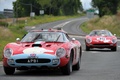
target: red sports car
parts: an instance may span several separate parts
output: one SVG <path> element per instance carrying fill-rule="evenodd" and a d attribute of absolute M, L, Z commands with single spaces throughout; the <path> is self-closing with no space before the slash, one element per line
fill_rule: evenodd
<path fill-rule="evenodd" d="M 16 69 L 19 70 L 37 69 L 48 68 L 55 68 L 60 69 L 62 73 L 66 75 L 70 75 L 70 74 L 74 68 L 74 70 L 79 70 L 80 66 L 82 51 L 81 47 L 81 43 L 77 40 L 74 39 L 76 38 L 70 38 L 67 33 L 61 30 L 57 30 L 50 29 L 46 30 L 34 30 L 29 32 L 20 40 L 19 38 L 15 39 L 18 41 L 12 43 L 8 43 L 4 48 L 3 58 L 3 62 L 4 72 L 8 75 L 14 74 L 14 73 Z"/>
<path fill-rule="evenodd" d="M 105 30 L 94 30 L 90 32 L 91 33 L 87 35 L 85 39 L 86 51 L 89 51 L 91 47 L 92 48 L 109 48 L 113 51 L 116 51 L 117 49 L 117 37 L 110 32 L 111 31 Z"/>

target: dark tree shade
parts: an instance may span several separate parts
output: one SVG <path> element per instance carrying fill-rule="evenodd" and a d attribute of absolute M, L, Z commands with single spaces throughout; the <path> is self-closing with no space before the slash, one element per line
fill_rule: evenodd
<path fill-rule="evenodd" d="M 92 0 L 93 6 L 93 7 L 97 7 L 99 11 L 99 16 L 101 17 L 105 15 L 112 15 L 117 13 L 118 1 L 120 0 Z"/>
<path fill-rule="evenodd" d="M 77 11 L 81 9 L 82 11 L 82 6 L 80 5 L 82 5 L 80 1 L 81 0 L 15 0 L 17 1 L 13 3 L 14 7 L 13 6 L 14 12 L 16 17 L 20 17 L 29 16 L 30 14 L 30 12 L 35 12 L 36 15 L 40 15 L 39 14 L 40 9 L 44 9 L 45 10 L 45 14 L 48 14 L 57 15 L 55 16 L 60 15 L 72 15 L 77 13 Z"/>

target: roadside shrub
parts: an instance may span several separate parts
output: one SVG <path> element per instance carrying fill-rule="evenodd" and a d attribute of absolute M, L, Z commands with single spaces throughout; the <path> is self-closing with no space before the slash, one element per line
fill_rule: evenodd
<path fill-rule="evenodd" d="M 120 14 L 116 14 L 118 15 L 108 16 L 106 15 L 100 18 L 98 17 L 96 17 L 92 19 L 87 22 L 83 23 L 82 26 L 79 27 L 85 32 L 88 33 L 92 31 L 92 30 L 99 29 L 106 29 L 110 31 L 114 34 L 116 34 L 119 38 L 120 36 L 120 28 L 119 30 L 120 24 Z"/>
<path fill-rule="evenodd" d="M 6 40 L 13 39 L 13 37 L 14 37 L 12 33 L 9 29 L 4 27 L 0 27 L 0 38 L 1 36 L 0 40 Z"/>
<path fill-rule="evenodd" d="M 4 26 L 7 27 L 8 25 L 8 23 L 4 22 L 1 21 L 0 24 L 0 26 Z"/>

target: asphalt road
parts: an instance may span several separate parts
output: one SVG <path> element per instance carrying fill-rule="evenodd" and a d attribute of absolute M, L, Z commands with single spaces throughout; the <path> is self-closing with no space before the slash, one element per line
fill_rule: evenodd
<path fill-rule="evenodd" d="M 3 71 L 2 65 L 0 65 L 0 80 L 120 80 L 120 47 L 120 43 L 118 40 L 118 45 L 117 49 L 119 49 L 115 52 L 111 51 L 108 49 L 94 49 L 90 51 L 85 51 L 84 36 L 82 35 L 85 35 L 84 32 L 83 32 L 79 29 L 79 25 L 88 19 L 84 17 L 80 18 L 66 20 L 54 22 L 41 25 L 37 25 L 37 27 L 35 29 L 40 29 L 44 27 L 45 28 L 49 28 L 61 26 L 63 27 L 63 31 L 64 30 L 71 34 L 76 34 L 79 36 L 71 36 L 74 37 L 81 42 L 82 46 L 82 51 L 83 53 L 81 63 L 81 69 L 78 71 L 73 71 L 71 75 L 68 76 L 62 75 L 60 71 L 56 70 L 51 70 L 29 71 L 16 71 L 15 74 L 10 76 L 6 75 L 5 74 Z M 34 28 L 34 27 L 32 28 L 33 30 Z M 80 36 L 81 35 L 83 36 Z"/>

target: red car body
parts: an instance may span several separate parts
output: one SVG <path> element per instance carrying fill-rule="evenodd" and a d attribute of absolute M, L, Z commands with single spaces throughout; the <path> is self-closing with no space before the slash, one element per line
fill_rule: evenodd
<path fill-rule="evenodd" d="M 9 43 L 4 47 L 3 59 L 3 63 L 4 71 L 7 75 L 10 75 L 14 73 L 15 71 L 15 69 L 21 70 L 24 69 L 29 69 L 46 68 L 56 68 L 61 69 L 62 73 L 68 75 L 72 72 L 72 68 L 73 69 L 79 70 L 80 66 L 80 62 L 82 53 L 81 44 L 77 39 L 76 41 L 73 37 L 72 40 L 67 34 L 67 33 L 61 30 L 55 30 L 49 29 L 51 30 L 36 30 L 28 32 L 22 39 L 22 40 L 19 41 L 19 38 L 17 38 L 17 42 Z"/>
<path fill-rule="evenodd" d="M 117 49 L 117 37 L 113 35 L 110 31 L 106 30 L 94 30 L 89 33 L 91 34 L 86 35 L 85 39 L 86 51 L 90 50 L 92 48 L 108 48 L 112 50 L 112 51 L 116 51 Z"/>

